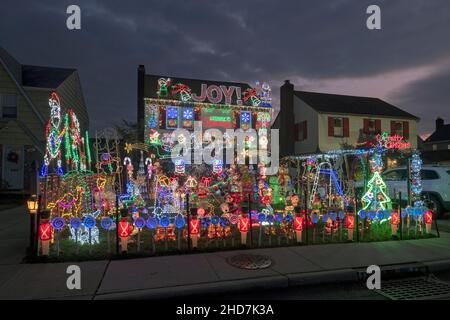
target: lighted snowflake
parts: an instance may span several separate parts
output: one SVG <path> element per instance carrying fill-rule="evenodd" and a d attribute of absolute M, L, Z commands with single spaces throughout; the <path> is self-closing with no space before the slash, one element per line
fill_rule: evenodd
<path fill-rule="evenodd" d="M 178 118 L 178 108 L 176 107 L 168 107 L 167 110 L 167 118 L 170 119 L 174 119 Z"/>
<path fill-rule="evenodd" d="M 186 120 L 191 120 L 193 117 L 193 113 L 192 109 L 188 108 L 183 111 L 183 118 Z"/>
<path fill-rule="evenodd" d="M 248 112 L 242 112 L 241 115 L 241 122 L 246 123 L 250 122 L 250 113 Z"/>

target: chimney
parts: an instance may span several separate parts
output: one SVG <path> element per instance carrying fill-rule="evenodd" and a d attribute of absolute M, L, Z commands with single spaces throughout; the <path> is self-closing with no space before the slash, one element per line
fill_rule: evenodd
<path fill-rule="evenodd" d="M 436 131 L 442 127 L 443 125 L 444 127 L 444 120 L 442 118 L 438 117 L 436 120 Z"/>
<path fill-rule="evenodd" d="M 294 126 L 294 86 L 289 80 L 285 80 L 284 84 L 280 87 L 280 130 L 279 134 L 280 140 L 280 155 L 281 157 L 290 155 L 294 155 L 294 142 L 293 138 Z"/>
<path fill-rule="evenodd" d="M 144 119 L 145 115 L 144 106 L 144 98 L 145 76 L 145 66 L 143 65 L 139 65 L 137 71 L 137 116 L 138 134 L 138 138 L 137 136 L 138 141 L 143 142 L 144 142 L 145 139 L 144 134 Z"/>

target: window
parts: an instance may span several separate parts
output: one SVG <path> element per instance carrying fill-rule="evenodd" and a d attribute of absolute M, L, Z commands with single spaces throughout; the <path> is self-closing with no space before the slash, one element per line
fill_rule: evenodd
<path fill-rule="evenodd" d="M 375 119 L 364 119 L 364 121 L 363 132 L 368 135 L 374 135 L 380 133 L 381 133 L 381 120 Z"/>
<path fill-rule="evenodd" d="M 15 94 L 2 94 L 0 97 L 0 101 L 2 114 L 2 118 L 12 119 L 16 119 L 17 117 L 17 95 Z"/>
<path fill-rule="evenodd" d="M 438 147 L 437 144 L 433 144 L 432 146 L 432 150 L 435 151 L 437 151 L 438 148 L 436 147 Z"/>
<path fill-rule="evenodd" d="M 404 169 L 400 170 L 395 170 L 385 173 L 384 176 L 385 181 L 401 181 L 406 180 L 406 170 Z"/>
<path fill-rule="evenodd" d="M 336 137 L 342 137 L 343 135 L 343 119 L 341 118 L 334 118 L 334 128 L 333 135 Z"/>
<path fill-rule="evenodd" d="M 409 122 L 407 121 L 391 121 L 391 135 L 398 135 L 403 137 L 405 139 L 403 140 L 409 139 Z"/>
<path fill-rule="evenodd" d="M 439 176 L 437 172 L 433 170 L 422 170 L 421 172 L 421 176 L 422 180 L 434 180 L 439 179 Z"/>
<path fill-rule="evenodd" d="M 349 118 L 337 117 L 328 117 L 328 136 L 333 137 L 349 137 Z"/>
<path fill-rule="evenodd" d="M 302 121 L 302 122 L 295 124 L 295 129 L 296 133 L 297 141 L 303 141 L 307 139 L 307 121 Z"/>

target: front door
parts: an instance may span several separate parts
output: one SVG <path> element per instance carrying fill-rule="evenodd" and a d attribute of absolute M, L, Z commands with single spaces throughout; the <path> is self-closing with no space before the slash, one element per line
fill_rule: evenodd
<path fill-rule="evenodd" d="M 23 190 L 24 172 L 24 149 L 22 145 L 4 145 L 3 151 L 2 168 L 2 184 L 4 188 L 11 190 Z"/>

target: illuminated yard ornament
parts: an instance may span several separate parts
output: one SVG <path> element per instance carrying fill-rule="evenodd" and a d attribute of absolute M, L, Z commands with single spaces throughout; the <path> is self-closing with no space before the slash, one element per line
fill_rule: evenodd
<path fill-rule="evenodd" d="M 158 81 L 158 89 L 157 93 L 159 97 L 167 97 L 168 95 L 168 89 L 170 86 L 171 81 L 170 78 L 160 78 Z"/>
<path fill-rule="evenodd" d="M 252 106 L 256 107 L 260 105 L 261 104 L 261 100 L 259 96 L 258 95 L 256 90 L 251 88 L 247 88 L 243 93 L 244 94 L 243 101 L 246 102 L 250 100 Z"/>
<path fill-rule="evenodd" d="M 185 160 L 183 159 L 176 159 L 175 162 L 175 174 L 181 175 L 185 173 L 186 169 L 185 164 Z"/>
<path fill-rule="evenodd" d="M 213 173 L 217 174 L 221 174 L 223 170 L 223 161 L 219 159 L 214 159 L 213 162 Z"/>
<path fill-rule="evenodd" d="M 411 174 L 410 172 L 411 184 L 411 192 L 413 204 L 414 208 L 420 208 L 424 214 L 426 210 L 424 207 L 424 202 L 421 197 L 422 191 L 421 171 L 422 167 L 422 161 L 420 155 L 418 151 L 415 151 L 412 155 L 410 162 L 410 168 Z"/>
<path fill-rule="evenodd" d="M 61 127 L 61 110 L 60 101 L 59 97 L 56 92 L 52 92 L 51 97 L 49 100 L 50 112 L 50 118 L 46 126 L 45 132 L 46 138 L 46 149 L 44 157 L 44 162 L 43 166 L 41 170 L 41 176 L 46 176 L 48 172 L 48 168 L 52 161 L 56 161 L 57 169 L 57 174 L 62 176 L 63 172 L 62 168 L 61 149 L 62 141 L 65 133 L 65 129 Z"/>
<path fill-rule="evenodd" d="M 172 95 L 174 96 L 179 95 L 180 100 L 184 102 L 187 102 L 193 99 L 192 98 L 191 90 L 187 85 L 180 83 L 178 83 L 172 86 Z"/>
<path fill-rule="evenodd" d="M 271 107 L 272 98 L 271 95 L 271 90 L 270 86 L 267 82 L 263 82 L 261 85 L 260 82 L 256 82 L 256 85 L 257 91 L 260 97 L 261 103 L 260 105 L 264 107 Z"/>
<path fill-rule="evenodd" d="M 363 210 L 368 212 L 369 219 L 373 219 L 375 216 L 377 211 L 390 209 L 391 205 L 391 200 L 387 194 L 387 189 L 386 185 L 381 176 L 381 173 L 383 169 L 383 164 L 380 153 L 375 153 L 370 160 L 370 166 L 372 174 L 371 178 L 367 184 L 367 189 L 366 193 L 362 196 Z"/>

